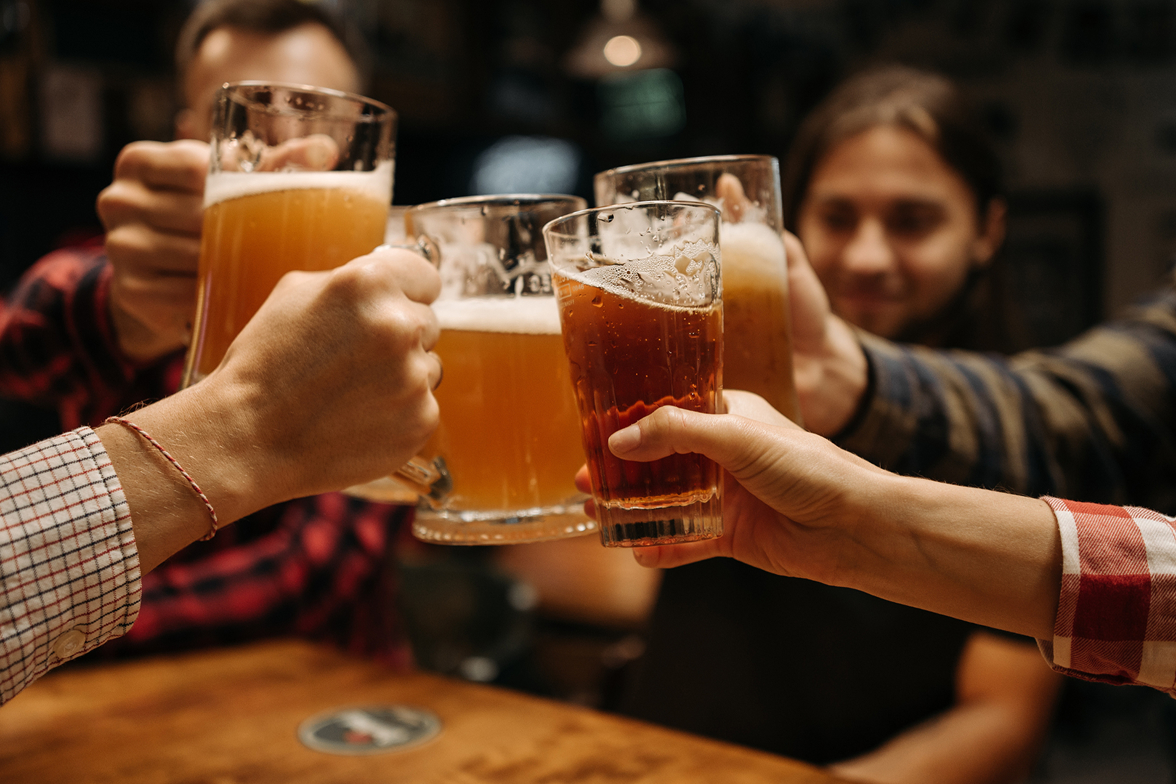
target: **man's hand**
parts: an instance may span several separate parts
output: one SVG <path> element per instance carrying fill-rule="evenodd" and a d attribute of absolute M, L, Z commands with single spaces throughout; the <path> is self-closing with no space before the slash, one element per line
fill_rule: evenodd
<path fill-rule="evenodd" d="M 827 436 L 833 436 L 846 426 L 860 403 L 868 384 L 868 366 L 862 349 L 852 330 L 843 320 L 832 314 L 827 295 L 808 261 L 802 245 L 794 235 L 785 232 L 784 239 L 788 262 L 794 356 L 794 374 L 804 423 L 811 431 Z"/>
<path fill-rule="evenodd" d="M 609 449 L 622 460 L 650 461 L 678 453 L 699 453 L 711 458 L 725 469 L 724 536 L 711 540 L 674 546 L 634 548 L 635 557 L 643 566 L 668 568 L 712 557 L 732 557 L 776 574 L 828 581 L 837 571 L 837 549 L 828 543 L 840 537 L 846 488 L 865 488 L 871 478 L 889 476 L 882 470 L 797 427 L 758 396 L 742 391 L 725 391 L 726 415 L 709 415 L 666 406 L 609 438 Z M 586 468 L 577 475 L 577 486 L 584 492 L 590 491 Z"/>
<path fill-rule="evenodd" d="M 199 483 L 224 526 L 254 511 L 291 498 L 336 490 L 392 473 L 419 451 L 438 423 L 438 408 L 432 393 L 442 374 L 439 359 L 430 352 L 440 332 L 429 304 L 441 289 L 436 268 L 411 251 L 378 251 L 328 272 L 288 273 L 233 344 L 221 365 L 200 382 L 130 415 L 135 422 L 154 435 Z M 98 430 L 126 492 L 144 570 L 150 568 L 209 529 L 208 513 L 186 482 L 137 436 L 116 425 L 105 425 Z"/>
<path fill-rule="evenodd" d="M 265 493 L 267 503 L 339 489 L 393 473 L 418 452 L 435 428 L 440 414 L 432 390 L 441 377 L 440 361 L 431 351 L 439 335 L 439 325 L 429 305 L 441 290 L 437 270 L 415 252 L 395 249 L 376 251 L 328 272 L 289 272 L 229 348 L 221 365 L 189 391 L 213 400 L 208 417 L 219 422 L 235 442 L 245 438 L 249 448 L 220 458 L 225 466 L 240 460 L 237 473 L 248 486 L 242 492 Z"/>
<path fill-rule="evenodd" d="M 170 143 L 134 142 L 123 149 L 116 162 L 114 180 L 97 198 L 97 211 L 106 229 L 106 250 L 113 268 L 110 301 L 111 314 L 120 348 L 130 359 L 146 363 L 181 348 L 188 342 L 195 305 L 204 185 L 209 163 L 209 146 L 202 142 L 183 140 Z"/>

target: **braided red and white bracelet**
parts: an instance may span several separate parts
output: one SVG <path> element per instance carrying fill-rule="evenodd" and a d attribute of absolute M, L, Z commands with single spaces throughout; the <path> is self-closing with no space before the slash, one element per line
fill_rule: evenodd
<path fill-rule="evenodd" d="M 113 416 L 108 418 L 103 422 L 121 425 L 130 429 L 141 436 L 161 453 L 179 472 L 185 478 L 199 498 L 203 501 L 211 517 L 211 530 L 204 536 L 199 541 L 206 541 L 214 537 L 218 529 L 218 520 L 217 515 L 211 503 L 194 479 L 190 476 L 180 464 L 165 448 L 143 429 L 133 422 L 121 417 Z"/>

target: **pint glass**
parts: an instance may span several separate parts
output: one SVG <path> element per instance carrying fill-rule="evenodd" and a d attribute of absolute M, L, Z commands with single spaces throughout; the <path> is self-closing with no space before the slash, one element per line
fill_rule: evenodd
<path fill-rule="evenodd" d="M 392 193 L 395 113 L 385 105 L 356 95 L 302 86 L 242 82 L 227 85 L 219 92 L 213 129 L 210 168 L 206 183 L 196 311 L 192 341 L 185 364 L 184 385 L 199 381 L 219 364 L 231 342 L 264 302 L 280 278 L 291 270 L 328 270 L 373 250 L 382 242 Z"/>
<path fill-rule="evenodd" d="M 636 546 L 692 541 L 722 535 L 721 475 L 716 463 L 698 454 L 674 455 L 647 463 L 618 460 L 608 448 L 608 436 L 666 405 L 715 414 L 723 382 L 723 309 L 719 238 L 719 211 L 707 204 L 654 200 L 578 212 L 550 223 L 544 230 L 557 293 L 564 344 L 579 412 L 581 433 L 603 545 Z"/>
<path fill-rule="evenodd" d="M 723 211 L 722 254 L 724 309 L 724 382 L 727 388 L 748 390 L 765 398 L 771 405 L 794 421 L 801 422 L 793 375 L 790 308 L 785 252 L 781 237 L 783 228 L 778 160 L 770 156 L 716 156 L 639 164 L 601 172 L 594 177 L 595 196 L 598 206 L 650 199 L 698 200 L 713 204 Z"/>
<path fill-rule="evenodd" d="M 442 499 L 423 498 L 414 521 L 414 534 L 425 541 L 454 544 L 518 543 L 581 535 L 595 530 L 595 523 L 583 513 L 584 496 L 574 487 L 574 475 L 583 462 L 575 403 L 560 335 L 559 318 L 541 229 L 548 221 L 586 206 L 584 200 L 572 196 L 516 195 L 455 199 L 412 207 L 405 215 L 407 236 L 436 251 L 443 289 L 433 307 L 442 328 L 435 350 L 444 362 L 445 378 L 435 393 L 441 412 L 440 426 L 421 454 L 446 466 L 452 485 Z"/>

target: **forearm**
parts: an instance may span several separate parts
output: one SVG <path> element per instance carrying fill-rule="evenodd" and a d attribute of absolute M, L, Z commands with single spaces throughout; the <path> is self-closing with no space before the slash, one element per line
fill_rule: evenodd
<path fill-rule="evenodd" d="M 228 399 L 211 386 L 189 389 L 126 416 L 154 437 L 196 481 L 217 513 L 221 527 L 278 500 L 285 500 L 268 492 L 277 484 L 255 478 L 253 470 L 263 465 L 260 458 L 252 462 L 247 419 L 236 416 Z M 131 515 L 143 573 L 147 573 L 173 553 L 210 532 L 211 514 L 185 478 L 142 436 L 120 425 L 108 423 L 97 430 L 122 485 Z"/>
<path fill-rule="evenodd" d="M 860 485 L 847 495 L 848 545 L 844 548 L 831 581 L 904 604 L 1041 639 L 1052 638 L 1061 580 L 1061 544 L 1054 515 L 1045 501 L 879 473 L 863 473 Z"/>
<path fill-rule="evenodd" d="M 824 339 L 819 348 L 811 348 L 803 353 L 798 353 L 794 360 L 797 389 L 805 426 L 812 432 L 831 437 L 843 431 L 849 424 L 861 407 L 869 385 L 869 371 L 867 359 L 856 333 L 847 323 L 837 317 L 829 317 L 825 326 Z"/>
<path fill-rule="evenodd" d="M 1153 306 L 1133 313 L 1132 317 L 1093 330 L 1054 352 L 1029 352 L 1010 358 L 898 346 L 876 338 L 862 337 L 871 365 L 872 388 L 853 427 L 837 436 L 839 445 L 896 472 L 980 487 L 998 487 L 1029 496 L 1051 495 L 1103 503 L 1138 503 L 1161 509 L 1176 508 L 1176 497 L 1168 480 L 1176 466 L 1176 410 L 1171 405 L 1171 368 L 1176 366 L 1176 297 L 1170 295 Z"/>
<path fill-rule="evenodd" d="M 957 706 L 905 732 L 868 754 L 830 766 L 833 773 L 849 779 L 878 784 L 990 784 L 1022 780 L 1030 771 L 1039 742 L 1039 733 L 1025 724 L 1020 714 L 1008 704 L 997 702 L 983 702 Z"/>

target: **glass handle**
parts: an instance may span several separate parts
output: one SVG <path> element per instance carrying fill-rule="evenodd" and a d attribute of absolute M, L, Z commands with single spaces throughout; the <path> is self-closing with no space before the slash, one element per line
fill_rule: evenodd
<path fill-rule="evenodd" d="M 431 238 L 426 235 L 422 235 L 416 242 L 404 244 L 395 244 L 385 243 L 378 246 L 375 251 L 395 249 L 404 249 L 416 252 L 436 267 L 440 267 L 441 256 L 439 247 Z"/>
<path fill-rule="evenodd" d="M 418 493 L 421 497 L 439 503 L 452 489 L 452 479 L 442 458 L 438 457 L 430 461 L 418 456 L 413 458 L 396 472 L 393 478 Z"/>

